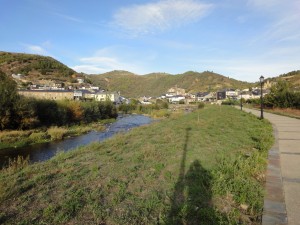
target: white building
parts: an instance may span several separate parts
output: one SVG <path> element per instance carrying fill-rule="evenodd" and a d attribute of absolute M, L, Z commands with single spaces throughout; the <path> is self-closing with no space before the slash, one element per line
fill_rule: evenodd
<path fill-rule="evenodd" d="M 96 101 L 110 101 L 115 103 L 118 104 L 122 101 L 121 100 L 120 96 L 118 92 L 98 92 L 94 94 L 94 97 Z"/>
<path fill-rule="evenodd" d="M 185 97 L 181 95 L 175 95 L 177 96 L 173 96 L 169 98 L 169 102 L 174 103 L 178 103 L 182 100 L 185 100 Z"/>

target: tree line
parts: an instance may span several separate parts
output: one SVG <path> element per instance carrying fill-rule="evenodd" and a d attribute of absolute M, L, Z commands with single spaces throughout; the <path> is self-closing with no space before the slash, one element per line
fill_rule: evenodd
<path fill-rule="evenodd" d="M 297 92 L 293 90 L 288 82 L 284 80 L 279 80 L 276 84 L 271 87 L 270 91 L 271 92 L 264 96 L 263 101 L 265 107 L 270 108 L 287 108 L 300 109 L 300 92 Z M 260 99 L 249 99 L 245 102 L 255 104 L 260 104 Z"/>
<path fill-rule="evenodd" d="M 60 101 L 48 100 L 40 100 L 32 98 L 26 98 L 18 94 L 17 89 L 17 84 L 9 77 L 0 70 L 0 130 L 11 129 L 29 129 L 38 127 L 55 125 L 59 126 L 80 123 L 88 123 L 102 119 L 115 118 L 117 117 L 117 111 L 112 102 L 98 102 L 94 101 L 88 102 L 84 102 L 64 100 Z"/>
<path fill-rule="evenodd" d="M 287 81 L 281 80 L 279 80 L 276 85 L 272 86 L 269 94 L 265 96 L 264 101 L 264 103 L 266 107 L 275 108 L 289 108 L 300 109 L 300 92 L 297 92 L 293 91 L 290 85 Z"/>

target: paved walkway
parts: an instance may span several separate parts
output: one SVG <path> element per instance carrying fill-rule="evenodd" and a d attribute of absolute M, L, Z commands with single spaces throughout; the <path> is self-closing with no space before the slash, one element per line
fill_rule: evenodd
<path fill-rule="evenodd" d="M 268 120 L 273 124 L 276 142 L 269 154 L 269 159 L 266 183 L 266 191 L 267 191 L 264 203 L 263 225 L 279 224 L 300 225 L 300 120 L 264 112 L 264 118 Z M 252 113 L 260 117 L 260 111 L 245 108 L 244 110 Z"/>

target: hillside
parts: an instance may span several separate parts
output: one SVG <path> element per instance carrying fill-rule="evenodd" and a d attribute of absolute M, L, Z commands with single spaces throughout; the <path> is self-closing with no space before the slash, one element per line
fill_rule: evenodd
<path fill-rule="evenodd" d="M 112 71 L 104 74 L 88 76 L 93 83 L 100 86 L 105 89 L 121 91 L 121 94 L 128 97 L 153 96 L 159 96 L 164 93 L 170 88 L 176 86 L 186 89 L 186 91 L 192 93 L 204 91 L 215 91 L 224 88 L 246 88 L 252 86 L 252 84 L 236 80 L 211 72 L 205 72 L 199 73 L 190 71 L 183 74 L 174 75 L 163 73 L 153 73 L 145 75 L 138 75 L 125 71 Z"/>
<path fill-rule="evenodd" d="M 289 82 L 294 89 L 300 91 L 300 70 L 296 70 L 298 71 L 294 71 L 284 74 L 283 74 L 276 78 L 278 79 L 283 79 Z"/>
<path fill-rule="evenodd" d="M 133 97 L 150 96 L 157 97 L 164 93 L 170 88 L 176 86 L 186 89 L 187 92 L 192 93 L 206 91 L 216 91 L 225 88 L 248 88 L 258 84 L 249 83 L 240 81 L 211 72 L 207 71 L 201 73 L 191 71 L 181 74 L 173 75 L 165 73 L 153 73 L 145 75 L 139 75 L 125 71 L 113 71 L 98 75 L 86 75 L 86 81 L 89 81 L 103 89 L 114 91 L 120 91 L 123 96 L 128 97 Z M 63 82 L 67 85 L 76 85 L 76 78 L 85 76 L 81 73 L 78 73 L 60 62 L 50 57 L 31 54 L 17 53 L 13 53 L 0 51 L 0 69 L 8 75 L 19 74 L 23 75 L 22 80 L 18 81 L 20 86 L 30 82 L 36 84 L 46 84 L 58 82 Z M 272 78 L 267 79 L 272 82 L 275 82 L 279 79 L 284 79 L 288 81 L 295 90 L 300 90 L 300 71 L 294 71 Z"/>
<path fill-rule="evenodd" d="M 8 75 L 17 74 L 21 74 L 25 76 L 27 81 L 44 80 L 51 80 L 68 81 L 72 81 L 72 75 L 76 74 L 76 72 L 65 65 L 54 59 L 50 57 L 41 56 L 39 55 L 18 53 L 0 52 L 0 69 Z"/>

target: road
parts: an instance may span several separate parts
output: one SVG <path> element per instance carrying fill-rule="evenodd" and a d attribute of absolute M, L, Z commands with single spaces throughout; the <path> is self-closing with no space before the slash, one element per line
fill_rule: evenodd
<path fill-rule="evenodd" d="M 294 225 L 300 225 L 300 120 L 296 119 L 264 112 L 264 118 L 268 120 L 272 123 L 276 140 L 275 144 L 269 153 L 267 174 L 266 181 L 266 191 L 267 191 L 264 203 L 263 225 L 285 224 Z M 255 115 L 260 116 L 260 111 L 245 108 L 244 111 L 253 113 Z"/>

